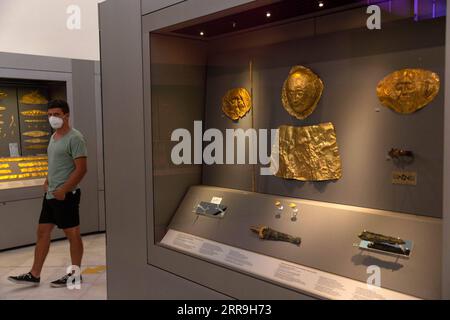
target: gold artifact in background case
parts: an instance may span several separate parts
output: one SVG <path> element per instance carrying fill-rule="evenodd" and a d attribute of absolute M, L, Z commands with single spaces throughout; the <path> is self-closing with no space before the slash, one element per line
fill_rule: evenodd
<path fill-rule="evenodd" d="M 0 181 L 5 181 L 18 180 L 40 178 L 47 176 L 48 165 L 47 156 L 26 156 L 28 157 L 5 158 L 0 158 Z"/>
<path fill-rule="evenodd" d="M 25 119 L 25 121 L 24 119 L 25 123 L 47 123 L 48 121 L 48 119 Z"/>
<path fill-rule="evenodd" d="M 33 139 L 28 139 L 24 141 L 27 143 L 35 144 L 42 143 L 48 143 L 49 141 L 48 139 L 36 138 L 31 138 Z"/>
<path fill-rule="evenodd" d="M 437 74 L 427 70 L 419 69 L 401 69 L 390 74 L 380 81 L 377 88 L 377 94 L 380 100 L 381 104 L 401 114 L 410 114 L 424 107 L 428 104 L 435 98 L 439 91 L 440 85 L 440 80 Z"/>
<path fill-rule="evenodd" d="M 47 161 L 49 157 L 45 156 L 29 156 L 27 157 L 23 157 L 5 158 L 0 158 L 0 162 L 14 162 L 31 161 L 36 161 L 43 160 Z"/>
<path fill-rule="evenodd" d="M 36 117 L 37 116 L 43 116 L 47 115 L 47 112 L 40 110 L 35 109 L 33 110 L 29 110 L 23 111 L 20 113 L 24 116 Z M 46 121 L 48 120 L 44 119 L 42 119 Z"/>
<path fill-rule="evenodd" d="M 275 175 L 282 178 L 299 180 L 304 181 L 315 181 L 336 180 L 341 178 L 342 174 L 342 169 L 340 156 L 336 139 L 336 135 L 334 127 L 332 123 L 326 123 L 317 125 L 304 127 L 282 126 L 279 129 L 279 167 L 278 171 Z"/>
<path fill-rule="evenodd" d="M 50 134 L 50 133 L 43 131 L 31 131 L 23 133 L 23 135 L 29 137 L 38 138 L 51 135 Z"/>
<path fill-rule="evenodd" d="M 322 80 L 311 70 L 302 66 L 294 66 L 290 71 L 289 75 L 284 84 L 282 90 L 282 104 L 289 114 L 301 120 L 307 118 L 315 109 L 322 95 L 324 87 Z"/>
<path fill-rule="evenodd" d="M 34 178 L 40 178 L 45 177 L 47 176 L 47 172 L 34 172 L 32 173 L 14 174 L 10 175 L 6 175 L 0 176 L 0 180 L 13 180 L 17 179 Z"/>
<path fill-rule="evenodd" d="M 38 144 L 34 145 L 30 145 L 25 147 L 25 149 L 30 150 L 38 150 L 47 149 L 48 146 L 46 145 L 41 145 Z"/>
<path fill-rule="evenodd" d="M 48 171 L 48 167 L 46 166 L 44 167 L 36 167 L 22 168 L 19 170 L 23 173 L 32 172 L 37 172 Z"/>
<path fill-rule="evenodd" d="M 43 105 L 48 103 L 48 100 L 43 96 L 36 90 L 24 95 L 23 95 L 21 99 L 20 98 L 20 103 L 24 104 L 39 105 Z"/>
<path fill-rule="evenodd" d="M 222 111 L 231 119 L 235 121 L 245 116 L 252 106 L 251 96 L 249 92 L 244 88 L 235 88 L 230 90 L 226 93 L 222 99 Z"/>
<path fill-rule="evenodd" d="M 46 161 L 34 161 L 36 162 L 32 162 L 18 163 L 18 167 L 21 168 L 29 167 L 44 166 L 48 166 L 48 162 Z"/>

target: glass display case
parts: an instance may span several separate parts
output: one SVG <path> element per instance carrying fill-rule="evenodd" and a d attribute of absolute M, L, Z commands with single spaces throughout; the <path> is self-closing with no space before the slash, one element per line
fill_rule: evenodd
<path fill-rule="evenodd" d="M 52 131 L 47 119 L 47 105 L 49 100 L 58 98 L 66 99 L 65 82 L 57 81 L 25 80 L 0 78 L 0 186 L 1 190 L 42 184 L 47 174 L 47 147 Z"/>
<path fill-rule="evenodd" d="M 410 298 L 436 299 L 441 293 L 443 170 L 446 2 L 442 1 L 391 0 L 378 2 L 369 8 L 366 1 L 336 1 L 318 9 L 314 0 L 302 6 L 296 1 L 281 1 L 254 7 L 244 6 L 171 26 L 147 34 L 146 80 L 148 123 L 148 176 L 151 204 L 149 215 L 149 263 L 174 271 L 159 254 L 161 247 L 246 274 L 311 296 L 331 299 Z M 366 283 L 380 287 L 379 291 L 366 289 Z"/>

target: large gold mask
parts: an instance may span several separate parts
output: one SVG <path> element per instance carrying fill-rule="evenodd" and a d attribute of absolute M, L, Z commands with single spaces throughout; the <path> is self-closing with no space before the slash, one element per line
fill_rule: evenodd
<path fill-rule="evenodd" d="M 440 85 L 440 80 L 437 74 L 427 70 L 419 69 L 403 69 L 394 72 L 385 77 L 378 85 L 377 90 L 377 94 L 380 100 L 381 104 L 399 113 L 408 114 L 412 113 L 424 107 L 428 104 L 435 98 L 439 91 Z"/>
<path fill-rule="evenodd" d="M 342 169 L 340 156 L 336 139 L 336 134 L 332 123 L 324 123 L 322 124 L 304 127 L 296 127 L 284 125 L 279 128 L 279 166 L 278 171 L 275 175 L 282 178 L 299 180 L 304 181 L 320 181 L 341 179 L 342 173 Z"/>
<path fill-rule="evenodd" d="M 250 110 L 252 106 L 251 97 L 248 91 L 244 88 L 236 88 L 228 91 L 222 99 L 222 110 L 229 118 L 233 120 L 237 120 L 245 116 L 246 113 Z"/>
<path fill-rule="evenodd" d="M 300 66 L 296 66 L 291 69 L 288 77 L 284 83 L 282 91 L 282 104 L 289 114 L 301 120 L 309 116 L 315 109 L 322 95 L 324 86 L 322 81 L 316 74 L 306 67 Z"/>

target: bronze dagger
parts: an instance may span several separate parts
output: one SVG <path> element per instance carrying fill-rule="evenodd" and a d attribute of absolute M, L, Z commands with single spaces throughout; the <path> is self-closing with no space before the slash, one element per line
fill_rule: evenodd
<path fill-rule="evenodd" d="M 250 229 L 252 231 L 258 235 L 260 239 L 267 240 L 282 241 L 291 243 L 299 246 L 301 242 L 301 238 L 299 237 L 295 237 L 272 229 L 266 226 L 251 226 Z"/>

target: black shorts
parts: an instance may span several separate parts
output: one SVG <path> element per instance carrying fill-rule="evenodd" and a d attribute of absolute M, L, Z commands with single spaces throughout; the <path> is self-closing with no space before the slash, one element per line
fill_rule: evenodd
<path fill-rule="evenodd" d="M 44 196 L 42 208 L 40 217 L 39 224 L 52 224 L 56 225 L 60 229 L 66 229 L 75 227 L 79 226 L 80 222 L 79 215 L 79 206 L 81 194 L 80 188 L 74 192 L 66 193 L 65 199 L 61 201 L 56 199 L 47 199 L 45 195 Z"/>

